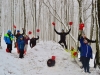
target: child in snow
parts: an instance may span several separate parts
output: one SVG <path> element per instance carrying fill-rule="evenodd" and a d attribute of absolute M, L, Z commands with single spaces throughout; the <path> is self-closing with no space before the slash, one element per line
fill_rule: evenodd
<path fill-rule="evenodd" d="M 73 48 L 75 47 L 71 47 L 71 57 L 75 59 L 77 56 L 77 51 Z"/>
<path fill-rule="evenodd" d="M 19 54 L 19 58 L 24 58 L 23 54 L 24 54 L 25 40 L 24 42 L 23 36 L 20 36 L 18 40 L 18 44 Z"/>
<path fill-rule="evenodd" d="M 34 38 L 34 35 L 30 40 L 30 47 L 33 48 L 36 44 L 36 40 L 40 39 L 39 38 L 39 35 L 38 38 Z"/>
<path fill-rule="evenodd" d="M 30 40 L 29 36 L 27 35 L 25 35 L 24 39 L 25 43 L 24 52 L 25 55 L 28 47 L 28 40 Z"/>
<path fill-rule="evenodd" d="M 7 47 L 6 52 L 7 52 L 11 53 L 12 49 L 12 47 L 13 35 L 9 29 L 8 32 L 4 35 L 4 39 L 7 45 Z"/>

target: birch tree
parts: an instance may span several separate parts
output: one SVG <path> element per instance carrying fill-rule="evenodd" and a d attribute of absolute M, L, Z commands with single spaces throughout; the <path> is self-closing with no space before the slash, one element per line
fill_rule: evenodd
<path fill-rule="evenodd" d="M 0 0 L 0 49 L 2 49 L 1 44 L 1 43 L 2 31 L 1 19 L 1 7 L 2 1 Z"/>
<path fill-rule="evenodd" d="M 100 69 L 100 56 L 99 43 L 99 37 L 100 39 L 99 34 L 100 28 L 99 30 L 100 21 L 100 17 L 99 19 L 100 13 L 99 12 L 100 8 L 98 7 L 100 7 L 99 3 L 100 5 L 100 0 L 96 0 L 98 1 L 95 0 L 95 7 L 97 7 L 94 9 L 99 11 L 97 12 L 96 10 L 95 14 L 96 18 L 95 17 L 96 21 L 96 52 L 94 64 L 95 69 L 96 68 L 98 64 Z M 98 14 L 98 18 L 97 16 Z"/>
<path fill-rule="evenodd" d="M 26 30 L 26 9 L 25 0 L 23 0 L 23 4 L 24 10 L 24 30 Z M 25 33 L 26 33 L 26 32 L 25 31 Z"/>

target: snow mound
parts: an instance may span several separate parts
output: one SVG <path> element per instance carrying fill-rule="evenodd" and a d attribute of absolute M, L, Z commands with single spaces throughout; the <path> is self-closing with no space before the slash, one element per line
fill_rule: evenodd
<path fill-rule="evenodd" d="M 16 49 L 13 49 L 12 53 L 10 54 L 11 53 L 6 53 L 4 49 L 3 48 L 0 52 L 0 75 L 88 75 L 88 73 L 84 73 L 83 70 L 84 69 L 80 69 L 76 62 L 73 61 L 70 55 L 70 53 L 67 53 L 58 43 L 51 41 L 46 42 L 40 41 L 42 42 L 37 43 L 37 45 L 33 48 L 27 51 L 27 53 L 24 57 L 23 59 L 18 58 L 18 54 L 16 53 Z M 55 58 L 56 63 L 55 66 L 51 67 L 48 67 L 47 64 L 47 60 L 51 58 L 52 56 L 56 56 L 56 60 Z M 99 71 L 93 68 L 91 68 L 90 71 L 91 71 L 91 75 L 100 75 L 96 73 L 100 72 Z"/>

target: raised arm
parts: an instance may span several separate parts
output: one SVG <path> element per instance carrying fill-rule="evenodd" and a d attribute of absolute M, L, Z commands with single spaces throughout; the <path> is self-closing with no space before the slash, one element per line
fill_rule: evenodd
<path fill-rule="evenodd" d="M 39 35 L 36 39 L 37 41 L 39 39 Z"/>
<path fill-rule="evenodd" d="M 24 35 L 25 34 L 25 30 L 26 29 L 22 28 L 23 33 L 21 34 Z"/>
<path fill-rule="evenodd" d="M 16 38 L 16 28 L 14 31 L 14 35 Z"/>
<path fill-rule="evenodd" d="M 58 34 L 60 35 L 61 33 L 56 31 L 55 27 L 54 26 L 54 31 Z"/>
<path fill-rule="evenodd" d="M 85 39 L 90 43 L 96 43 L 96 40 L 91 40 L 87 38 Z"/>
<path fill-rule="evenodd" d="M 71 27 L 68 32 L 65 33 L 65 35 L 69 34 L 71 30 Z"/>

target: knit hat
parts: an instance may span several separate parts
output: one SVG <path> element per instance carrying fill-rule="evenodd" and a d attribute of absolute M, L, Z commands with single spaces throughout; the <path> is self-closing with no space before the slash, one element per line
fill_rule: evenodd
<path fill-rule="evenodd" d="M 17 30 L 17 32 L 20 32 L 20 30 Z"/>
<path fill-rule="evenodd" d="M 10 31 L 9 29 L 7 33 L 11 33 L 11 29 Z"/>

